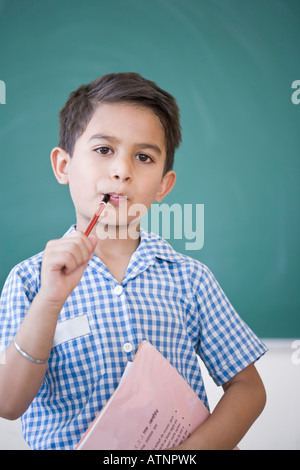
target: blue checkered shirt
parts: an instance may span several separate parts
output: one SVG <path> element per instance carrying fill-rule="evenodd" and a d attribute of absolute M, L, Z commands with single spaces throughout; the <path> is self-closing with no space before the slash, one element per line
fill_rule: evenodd
<path fill-rule="evenodd" d="M 121 286 L 97 256 L 93 256 L 79 284 L 68 298 L 59 316 L 57 330 L 44 381 L 37 395 L 22 417 L 22 422 L 24 438 L 33 449 L 73 449 L 91 423 L 117 387 L 127 362 L 132 361 L 141 341 L 148 340 L 170 361 L 208 407 L 207 399 L 198 359 L 198 355 L 202 358 L 211 376 L 218 385 L 223 384 L 263 354 L 267 349 L 234 310 L 209 269 L 198 261 L 175 252 L 169 244 L 158 236 L 141 230 L 141 242 L 132 256 Z M 20 263 L 11 272 L 2 291 L 0 310 L 0 349 L 4 349 L 14 337 L 40 286 L 40 274 L 43 252 Z M 76 229 L 72 226 L 66 235 Z"/>

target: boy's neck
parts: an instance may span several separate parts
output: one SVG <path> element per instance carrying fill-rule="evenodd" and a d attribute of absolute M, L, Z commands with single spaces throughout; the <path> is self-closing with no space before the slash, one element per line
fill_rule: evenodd
<path fill-rule="evenodd" d="M 113 237 L 108 236 L 103 239 L 98 238 L 98 242 L 94 253 L 102 259 L 102 257 L 115 259 L 113 258 L 132 256 L 138 246 L 140 241 L 140 236 L 136 239 L 131 237 L 126 231 L 117 232 Z"/>

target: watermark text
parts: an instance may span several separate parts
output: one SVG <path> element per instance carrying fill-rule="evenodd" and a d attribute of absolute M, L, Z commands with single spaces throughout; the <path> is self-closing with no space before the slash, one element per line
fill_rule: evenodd
<path fill-rule="evenodd" d="M 292 353 L 291 361 L 292 360 L 293 365 L 300 365 L 300 340 L 296 340 L 292 343 L 291 347 L 296 350 Z"/>
<path fill-rule="evenodd" d="M 6 86 L 4 81 L 0 80 L 0 104 L 6 104 Z"/>
<path fill-rule="evenodd" d="M 175 203 L 171 205 L 165 203 L 159 204 L 153 204 L 149 212 L 144 204 L 134 204 L 127 206 L 127 201 L 117 208 L 109 204 L 102 216 L 101 221 L 97 226 L 97 235 L 99 239 L 103 239 L 130 238 L 135 240 L 139 238 L 139 223 L 147 231 L 152 232 L 160 236 L 166 240 L 174 239 L 181 240 L 185 240 L 185 248 L 187 251 L 192 250 L 199 250 L 203 248 L 204 244 L 204 204 L 183 204 Z M 126 227 L 126 230 L 121 231 L 119 227 Z"/>
<path fill-rule="evenodd" d="M 300 103 L 300 80 L 294 80 L 292 84 L 291 88 L 296 90 L 292 93 L 291 98 L 292 103 L 296 105 Z"/>

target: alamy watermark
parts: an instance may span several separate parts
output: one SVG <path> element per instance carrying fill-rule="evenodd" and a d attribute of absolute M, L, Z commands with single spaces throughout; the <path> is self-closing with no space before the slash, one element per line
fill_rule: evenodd
<path fill-rule="evenodd" d="M 165 203 L 161 204 L 154 204 L 151 209 L 142 220 L 142 227 L 150 231 L 159 235 L 166 240 L 172 239 L 185 240 L 185 248 L 187 251 L 192 250 L 199 250 L 203 248 L 204 242 L 204 204 L 183 204 L 175 203 L 170 206 Z"/>
<path fill-rule="evenodd" d="M 295 350 L 292 354 L 291 360 L 294 365 L 300 365 L 300 339 L 298 340 L 294 340 L 291 346 Z"/>
<path fill-rule="evenodd" d="M 6 86 L 4 81 L 0 80 L 0 104 L 6 104 Z"/>
<path fill-rule="evenodd" d="M 101 218 L 101 223 L 98 223 L 96 232 L 99 239 L 108 239 L 124 238 L 139 239 L 139 223 L 143 229 L 158 235 L 167 240 L 173 239 L 185 240 L 185 248 L 187 251 L 192 250 L 200 250 L 204 244 L 204 204 L 183 204 L 175 203 L 171 205 L 165 203 L 152 205 L 149 212 L 144 204 L 133 204 L 127 207 L 127 201 L 117 208 L 112 205 L 108 205 Z M 122 226 L 127 228 L 123 233 L 117 230 L 117 226 Z"/>
<path fill-rule="evenodd" d="M 295 89 L 296 90 L 292 93 L 291 98 L 292 103 L 296 105 L 300 103 L 300 80 L 294 80 L 291 87 L 293 89 Z"/>

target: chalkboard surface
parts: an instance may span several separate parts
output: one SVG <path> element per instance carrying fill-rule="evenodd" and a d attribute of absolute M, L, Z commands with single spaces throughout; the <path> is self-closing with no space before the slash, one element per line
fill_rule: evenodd
<path fill-rule="evenodd" d="M 200 260 L 210 267 L 234 306 L 247 323 L 262 337 L 300 337 L 300 278 L 299 274 L 300 228 L 299 206 L 300 187 L 300 107 L 292 97 L 292 83 L 300 78 L 300 1 L 248 0 L 64 0 L 1 0 L 0 5 L 0 79 L 6 86 L 1 88 L 0 113 L 0 197 L 1 231 L 0 256 L 0 282 L 2 286 L 11 268 L 20 261 L 43 249 L 48 239 L 60 237 L 75 220 L 73 208 L 67 187 L 59 186 L 52 173 L 49 157 L 51 149 L 58 144 L 58 113 L 71 91 L 80 85 L 108 72 L 135 71 L 156 82 L 177 98 L 181 111 L 183 142 L 176 156 L 177 183 L 172 193 L 164 202 L 193 208 L 193 230 L 205 237 L 199 249 L 188 249 L 187 238 L 171 231 L 169 241 L 176 249 Z M 200 216 L 204 209 L 204 229 Z M 201 214 L 196 220 L 196 206 Z"/>

